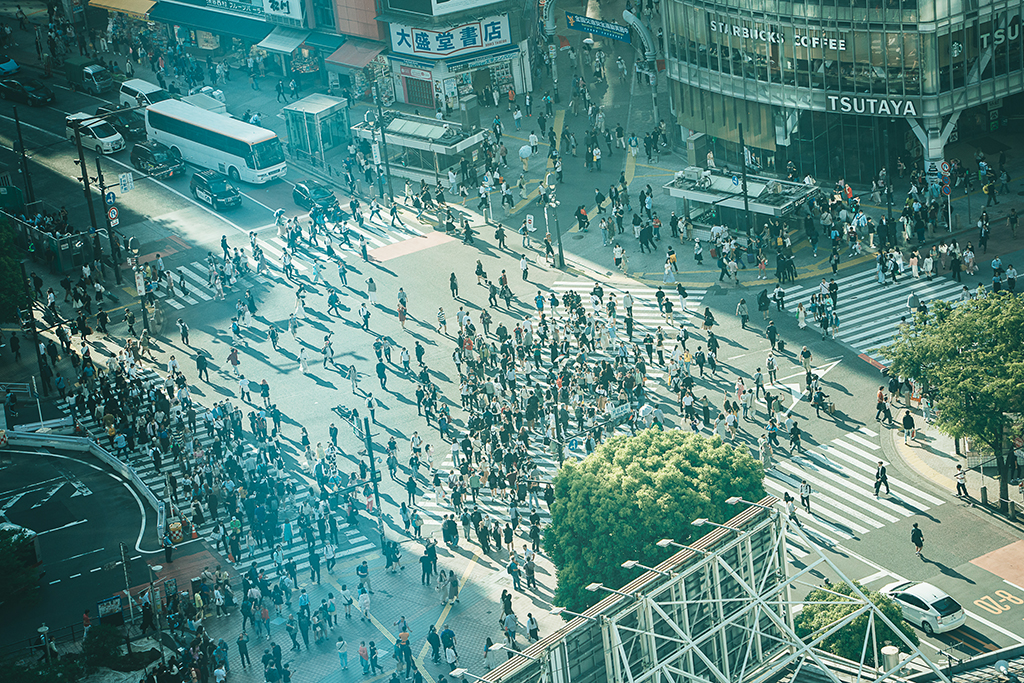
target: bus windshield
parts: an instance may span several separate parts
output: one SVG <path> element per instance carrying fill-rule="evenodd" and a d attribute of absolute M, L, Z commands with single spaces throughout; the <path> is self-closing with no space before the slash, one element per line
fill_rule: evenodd
<path fill-rule="evenodd" d="M 285 160 L 281 144 L 279 138 L 275 138 L 261 142 L 252 145 L 252 158 L 253 168 L 257 170 L 268 168 L 283 163 Z"/>

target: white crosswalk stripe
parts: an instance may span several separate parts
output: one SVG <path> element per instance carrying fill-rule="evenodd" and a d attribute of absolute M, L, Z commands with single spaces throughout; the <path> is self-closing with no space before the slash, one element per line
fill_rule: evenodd
<path fill-rule="evenodd" d="M 373 522 L 362 515 L 356 528 L 349 527 L 340 512 L 335 512 L 339 528 L 339 540 L 336 558 L 340 560 L 376 549 L 377 545 L 365 534 L 375 535 L 372 529 Z M 129 460 L 129 464 L 160 500 L 168 500 L 164 473 L 157 471 L 152 459 L 135 453 Z M 236 559 L 240 566 L 247 567 L 255 561 L 259 570 L 266 570 L 269 577 L 276 577 L 271 547 L 265 545 L 251 554 L 247 554 L 243 545 L 241 557 Z M 307 498 L 315 505 L 317 501 L 311 497 L 310 487 L 298 481 L 293 501 L 283 501 L 280 515 L 281 521 L 297 517 L 297 510 Z M 296 536 L 289 549 L 284 550 L 285 561 L 293 558 L 300 573 L 309 567 L 307 545 Z M 80 410 L 80 421 L 104 448 L 108 446 L 103 425 L 99 424 L 92 415 L 86 415 Z M 204 522 L 196 527 L 200 536 L 208 536 L 214 529 L 213 520 L 208 518 L 204 505 Z M 212 439 L 208 437 L 205 427 L 197 423 L 197 437 L 207 451 L 211 452 Z M 148 386 L 164 382 L 153 370 L 144 370 L 144 383 Z M 169 455 L 165 455 L 162 471 L 166 472 L 173 467 Z M 282 442 L 284 448 L 297 457 L 303 457 L 287 442 Z M 227 554 L 221 545 L 217 550 L 228 561 Z M 326 574 L 325 564 L 321 559 L 321 571 Z M 184 498 L 179 493 L 179 503 L 185 503 Z M 183 512 L 190 513 L 188 507 L 183 507 Z M 253 448 L 252 444 L 247 444 L 247 448 Z"/>
<path fill-rule="evenodd" d="M 890 495 L 881 490 L 879 498 L 874 497 L 874 476 L 878 461 L 884 459 L 879 456 L 878 434 L 864 426 L 816 447 L 805 448 L 805 454 L 785 455 L 776 450 L 774 469 L 768 471 L 765 481 L 767 491 L 781 498 L 787 492 L 797 500 L 797 516 L 811 536 L 823 542 L 834 543 L 866 534 L 943 504 L 944 500 L 916 487 L 889 476 Z M 811 515 L 799 507 L 799 486 L 804 479 L 811 485 Z M 793 536 L 795 545 L 801 549 L 804 542 Z"/>
<path fill-rule="evenodd" d="M 924 277 L 914 280 L 908 268 L 897 283 L 883 286 L 877 282 L 875 269 L 872 269 L 835 279 L 839 286 L 837 311 L 840 323 L 836 340 L 879 362 L 884 360 L 877 349 L 891 342 L 897 336 L 901 318 L 912 315 L 906 303 L 912 292 L 929 307 L 936 300 L 955 301 L 959 299 L 964 285 L 945 276 L 929 280 Z M 786 310 L 792 315 L 796 315 L 797 306 L 802 303 L 806 309 L 812 296 L 820 292 L 816 287 L 798 287 L 786 288 Z M 814 316 L 808 309 L 807 316 L 808 326 L 815 326 Z"/>

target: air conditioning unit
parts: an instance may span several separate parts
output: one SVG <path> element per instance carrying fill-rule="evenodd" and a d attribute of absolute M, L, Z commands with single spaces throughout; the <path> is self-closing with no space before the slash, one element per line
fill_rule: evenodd
<path fill-rule="evenodd" d="M 703 170 L 699 167 L 695 166 L 691 166 L 684 169 L 683 175 L 686 180 L 695 182 L 700 179 Z"/>

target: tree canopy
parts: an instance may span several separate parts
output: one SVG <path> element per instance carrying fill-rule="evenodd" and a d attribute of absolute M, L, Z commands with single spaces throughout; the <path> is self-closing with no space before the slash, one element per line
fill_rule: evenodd
<path fill-rule="evenodd" d="M 954 305 L 937 300 L 929 312 L 916 315 L 913 321 L 902 326 L 898 338 L 882 352 L 891 361 L 890 372 L 920 381 L 933 398 L 938 413 L 937 426 L 952 437 L 967 437 L 992 449 L 1000 475 L 1000 500 L 1007 501 L 1012 451 L 1006 447 L 1007 439 L 1020 431 L 1022 407 L 1024 403 L 1024 299 L 1004 291 Z"/>
<path fill-rule="evenodd" d="M 34 564 L 35 551 L 32 547 L 33 539 L 21 530 L 8 528 L 0 528 L 0 605 L 16 597 L 26 597 L 33 593 L 38 583 L 39 573 Z"/>
<path fill-rule="evenodd" d="M 633 559 L 652 567 L 677 551 L 656 547 L 656 541 L 668 537 L 685 544 L 692 531 L 691 521 L 702 517 L 722 523 L 740 511 L 724 502 L 733 495 L 757 502 L 764 497 L 762 465 L 744 449 L 736 449 L 717 438 L 710 439 L 685 431 L 648 429 L 633 437 L 621 436 L 610 438 L 588 457 L 577 463 L 566 463 L 554 479 L 555 500 L 551 508 L 551 521 L 543 540 L 557 570 L 557 588 L 553 602 L 575 612 L 584 609 L 606 596 L 586 591 L 584 586 L 597 581 L 616 589 L 636 577 L 641 570 L 623 570 L 620 563 Z"/>
<path fill-rule="evenodd" d="M 797 635 L 802 639 L 827 630 L 834 623 L 859 608 L 860 600 L 848 582 L 812 591 L 807 597 L 801 611 L 795 617 L 794 624 Z M 853 621 L 821 642 L 820 649 L 856 662 L 860 661 L 870 621 L 870 613 L 866 612 L 856 617 Z M 880 593 L 867 591 L 857 583 L 857 586 L 880 611 L 915 645 L 919 644 L 918 636 L 912 627 L 902 620 L 901 608 L 890 598 Z M 875 638 L 868 641 L 865 661 L 874 664 L 878 653 L 873 652 L 874 645 L 881 649 L 886 643 L 901 644 L 900 637 L 876 616 L 874 620 Z"/>

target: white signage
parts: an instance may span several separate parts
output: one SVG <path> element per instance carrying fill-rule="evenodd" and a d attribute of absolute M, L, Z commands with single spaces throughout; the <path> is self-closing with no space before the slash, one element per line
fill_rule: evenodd
<path fill-rule="evenodd" d="M 786 38 L 781 31 L 736 25 L 723 22 L 711 21 L 710 28 L 712 32 L 730 35 L 744 39 L 757 40 L 773 44 L 781 44 L 786 42 Z M 846 51 L 848 41 L 844 38 L 829 37 L 817 35 L 801 34 L 794 33 L 793 41 L 797 46 L 814 49 L 824 49 L 836 51 Z"/>
<path fill-rule="evenodd" d="M 122 195 L 134 189 L 133 173 L 129 172 L 119 174 L 119 181 Z"/>
<path fill-rule="evenodd" d="M 263 8 L 266 14 L 290 17 L 298 20 L 302 20 L 301 0 L 263 0 Z"/>
<path fill-rule="evenodd" d="M 469 54 L 487 49 L 511 44 L 509 24 L 507 15 L 489 17 L 469 23 L 441 30 L 430 30 L 394 23 L 390 23 L 391 48 L 394 53 L 440 58 Z"/>
<path fill-rule="evenodd" d="M 894 116 L 915 117 L 919 115 L 916 102 L 912 100 L 894 99 L 889 99 L 877 97 L 871 97 L 827 95 L 828 110 L 836 112 L 885 116 Z"/>

